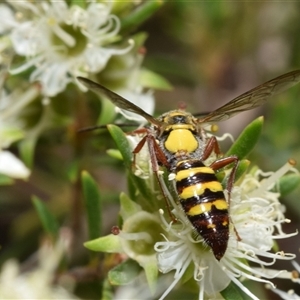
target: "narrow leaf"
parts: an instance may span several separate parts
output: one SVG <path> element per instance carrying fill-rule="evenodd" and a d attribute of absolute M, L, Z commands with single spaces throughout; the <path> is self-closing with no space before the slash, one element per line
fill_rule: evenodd
<path fill-rule="evenodd" d="M 108 149 L 106 152 L 107 154 L 113 158 L 120 160 L 123 160 L 122 156 L 119 150 L 113 149 Z"/>
<path fill-rule="evenodd" d="M 164 1 L 160 0 L 154 0 L 152 1 L 146 1 L 144 2 L 128 15 L 121 20 L 121 30 L 122 32 L 132 30 L 146 20 L 151 16 L 160 8 Z"/>
<path fill-rule="evenodd" d="M 59 225 L 54 217 L 50 212 L 42 200 L 35 196 L 33 196 L 32 201 L 40 219 L 44 229 L 46 232 L 54 237 L 56 237 L 58 234 Z"/>
<path fill-rule="evenodd" d="M 239 164 L 235 175 L 234 182 L 236 182 L 244 175 L 248 168 L 250 164 L 250 161 L 246 159 L 244 159 L 239 161 Z M 222 186 L 225 188 L 227 184 L 229 177 L 230 173 L 229 172 L 225 178 L 225 172 L 221 172 L 217 174 L 217 176 L 218 180 L 222 182 Z"/>
<path fill-rule="evenodd" d="M 20 142 L 20 153 L 22 160 L 26 165 L 26 166 L 31 167 L 33 164 L 33 158 L 35 149 L 36 141 L 35 137 L 28 137 Z"/>
<path fill-rule="evenodd" d="M 120 204 L 121 208 L 120 210 L 120 214 L 124 220 L 142 210 L 140 206 L 131 200 L 125 193 L 121 193 L 120 198 Z"/>
<path fill-rule="evenodd" d="M 129 188 L 130 193 L 129 194 L 131 199 L 135 201 L 136 195 L 136 188 L 144 198 L 148 199 L 151 194 L 145 180 L 141 178 L 134 175 L 132 171 L 132 156 L 133 158 L 132 150 L 126 137 L 124 133 L 118 126 L 114 125 L 108 125 L 107 127 L 110 133 L 122 155 L 126 168 L 128 172 Z M 132 183 L 135 187 L 135 189 L 132 188 Z"/>
<path fill-rule="evenodd" d="M 122 246 L 121 248 L 120 238 L 116 235 L 111 234 L 106 236 L 83 243 L 85 247 L 93 251 L 103 252 L 112 253 L 117 253 L 122 252 Z"/>
<path fill-rule="evenodd" d="M 224 297 L 225 300 L 233 300 L 231 299 L 238 300 L 246 300 L 250 299 L 241 289 L 232 282 L 224 289 L 224 290 L 219 293 Z"/>
<path fill-rule="evenodd" d="M 281 195 L 282 196 L 286 196 L 299 186 L 300 182 L 300 178 L 299 174 L 294 173 L 292 174 L 288 174 L 280 178 L 279 183 L 279 191 Z"/>
<path fill-rule="evenodd" d="M 260 136 L 262 131 L 263 121 L 263 117 L 259 117 L 248 125 L 242 132 L 240 135 L 231 147 L 226 154 L 226 156 L 235 155 L 236 155 L 241 159 L 245 157 L 251 152 L 258 140 Z"/>
<path fill-rule="evenodd" d="M 132 170 L 131 169 L 132 151 L 128 141 L 124 133 L 118 126 L 114 125 L 107 125 L 108 129 L 117 146 L 121 153 L 124 160 L 125 165 L 128 170 Z"/>
<path fill-rule="evenodd" d="M 141 268 L 137 262 L 133 260 L 129 259 L 128 259 L 111 270 L 109 271 L 108 276 L 109 282 L 113 285 L 125 285 L 133 281 L 139 274 L 141 270 Z"/>
<path fill-rule="evenodd" d="M 11 185 L 15 182 L 14 181 L 11 177 L 9 177 L 3 174 L 0 174 L 0 186 L 3 185 Z"/>
<path fill-rule="evenodd" d="M 142 86 L 150 88 L 164 90 L 168 91 L 172 90 L 172 85 L 164 78 L 160 75 L 147 69 L 142 69 L 141 76 L 141 82 Z"/>
<path fill-rule="evenodd" d="M 158 274 L 158 268 L 157 263 L 155 260 L 151 260 L 151 258 L 148 263 L 142 266 L 144 268 L 147 280 L 151 293 L 154 294 L 156 290 Z"/>
<path fill-rule="evenodd" d="M 103 286 L 101 300 L 113 300 L 114 298 L 114 294 L 112 285 L 109 283 L 108 279 L 105 279 L 103 282 Z"/>
<path fill-rule="evenodd" d="M 88 225 L 89 239 L 95 239 L 101 235 L 101 201 L 100 196 L 96 182 L 93 179 L 86 171 L 83 171 L 81 177 L 83 189 L 85 209 L 86 209 Z"/>
<path fill-rule="evenodd" d="M 114 119 L 116 114 L 115 111 L 115 106 L 111 101 L 106 98 L 102 96 L 101 97 L 101 112 L 97 122 L 98 125 L 103 124 L 108 124 L 112 122 L 113 122 Z"/>

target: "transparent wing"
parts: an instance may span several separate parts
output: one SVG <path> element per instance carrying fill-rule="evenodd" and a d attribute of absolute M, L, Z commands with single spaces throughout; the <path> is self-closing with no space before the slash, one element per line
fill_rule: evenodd
<path fill-rule="evenodd" d="M 118 107 L 127 111 L 129 111 L 137 114 L 142 116 L 143 117 L 149 122 L 158 126 L 162 126 L 163 123 L 159 121 L 131 102 L 101 85 L 86 78 L 82 77 L 77 77 L 78 80 L 89 89 L 97 93 L 99 93 L 105 96 L 114 104 Z"/>
<path fill-rule="evenodd" d="M 226 120 L 232 117 L 236 114 L 245 111 L 258 107 L 265 103 L 268 98 L 283 91 L 296 84 L 300 81 L 300 70 L 296 70 L 282 75 L 262 84 L 239 96 L 202 118 L 197 119 L 199 123 L 214 122 Z"/>

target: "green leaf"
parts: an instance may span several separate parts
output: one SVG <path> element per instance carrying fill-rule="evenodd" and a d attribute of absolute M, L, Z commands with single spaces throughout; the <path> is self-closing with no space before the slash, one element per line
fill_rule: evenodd
<path fill-rule="evenodd" d="M 252 299 L 247 295 L 237 286 L 232 282 L 224 289 L 224 290 L 219 293 L 224 297 L 225 300 L 245 300 Z"/>
<path fill-rule="evenodd" d="M 120 210 L 120 214 L 124 220 L 142 210 L 141 206 L 132 201 L 125 193 L 121 193 L 120 198 L 120 204 L 121 208 Z"/>
<path fill-rule="evenodd" d="M 32 201 L 35 208 L 41 221 L 45 231 L 49 234 L 53 236 L 54 238 L 57 237 L 58 233 L 59 225 L 53 215 L 51 214 L 42 200 L 35 196 L 33 196 Z"/>
<path fill-rule="evenodd" d="M 103 287 L 102 291 L 101 300 L 113 300 L 114 298 L 114 293 L 112 285 L 110 284 L 108 279 L 106 278 L 103 282 Z"/>
<path fill-rule="evenodd" d="M 2 141 L 7 145 L 9 145 L 25 137 L 24 131 L 16 127 L 9 127 L 4 129 L 1 128 L 1 141 Z"/>
<path fill-rule="evenodd" d="M 254 147 L 260 136 L 262 131 L 263 121 L 263 117 L 260 117 L 256 119 L 245 128 L 226 154 L 226 156 L 235 155 L 236 155 L 241 159 L 245 157 L 251 152 Z"/>
<path fill-rule="evenodd" d="M 107 154 L 113 158 L 120 160 L 123 160 L 123 158 L 119 150 L 113 149 L 108 149 L 106 152 Z"/>
<path fill-rule="evenodd" d="M 3 185 L 12 185 L 14 183 L 14 179 L 13 179 L 10 177 L 3 174 L 0 174 L 0 186 Z"/>
<path fill-rule="evenodd" d="M 105 97 L 101 95 L 102 96 L 98 96 L 101 98 L 101 112 L 99 117 L 97 121 L 97 125 L 106 124 L 108 124 L 114 121 L 116 113 L 115 112 L 115 106 L 110 100 Z"/>
<path fill-rule="evenodd" d="M 134 175 L 132 171 L 132 156 L 133 156 L 131 147 L 130 146 L 125 134 L 124 133 L 118 126 L 112 124 L 107 126 L 108 129 L 118 148 L 119 149 L 124 160 L 125 166 L 128 172 L 129 172 L 128 176 L 129 184 L 134 183 L 133 184 L 138 190 L 142 196 L 146 199 L 148 199 L 150 194 L 152 194 L 147 185 L 145 180 L 141 178 Z M 136 194 L 136 190 L 132 189 L 132 185 L 130 187 L 130 198 L 135 201 Z"/>
<path fill-rule="evenodd" d="M 125 165 L 128 170 L 131 170 L 132 160 L 132 151 L 128 141 L 124 133 L 118 126 L 114 125 L 107 125 L 107 127 L 110 133 L 116 144 L 122 155 Z"/>
<path fill-rule="evenodd" d="M 68 6 L 72 7 L 70 6 L 75 5 L 81 7 L 82 9 L 86 9 L 87 3 L 86 1 L 70 0 L 70 5 Z"/>
<path fill-rule="evenodd" d="M 299 186 L 300 182 L 300 175 L 296 173 L 291 173 L 293 174 L 288 174 L 280 178 L 279 183 L 279 189 L 281 196 L 286 196 Z"/>
<path fill-rule="evenodd" d="M 150 260 L 149 262 L 143 265 L 144 270 L 146 275 L 147 281 L 151 292 L 154 294 L 156 289 L 157 284 L 158 272 L 158 268 L 156 260 Z"/>
<path fill-rule="evenodd" d="M 111 253 L 118 253 L 122 252 L 122 247 L 121 245 L 119 236 L 111 234 L 106 236 L 95 239 L 84 243 L 84 246 L 89 249 L 93 251 Z"/>
<path fill-rule="evenodd" d="M 246 159 L 244 159 L 239 161 L 239 164 L 235 175 L 234 182 L 236 182 L 244 175 L 248 168 L 250 164 L 250 161 Z M 226 175 L 225 171 L 221 171 L 220 173 L 217 173 L 217 177 L 220 182 L 222 182 L 223 189 L 224 188 L 225 188 L 227 184 L 227 182 L 229 178 L 230 172 L 225 176 Z"/>
<path fill-rule="evenodd" d="M 124 285 L 128 284 L 134 280 L 139 274 L 141 270 L 141 268 L 137 262 L 133 260 L 129 259 L 128 259 L 111 270 L 109 271 L 108 276 L 109 282 L 113 285 Z"/>
<path fill-rule="evenodd" d="M 147 69 L 142 69 L 141 72 L 141 76 L 140 81 L 142 86 L 149 88 L 157 89 L 160 90 L 164 90 L 168 91 L 172 90 L 172 85 L 164 78 L 158 74 Z"/>
<path fill-rule="evenodd" d="M 29 137 L 25 139 L 20 142 L 20 155 L 23 161 L 27 167 L 32 167 L 35 148 L 36 142 L 36 138 L 32 136 L 29 136 Z"/>
<path fill-rule="evenodd" d="M 89 239 L 95 239 L 101 235 L 101 200 L 97 184 L 89 174 L 85 171 L 83 171 L 81 177 L 83 189 L 85 208 L 86 209 L 88 225 Z"/>
<path fill-rule="evenodd" d="M 144 198 L 147 199 L 150 197 L 148 196 L 153 194 L 153 192 L 149 188 L 146 181 L 145 180 L 130 173 L 129 176 L 129 182 L 131 182 L 134 184 L 135 188 L 135 190 L 130 190 L 130 196 L 132 200 L 135 200 L 138 195 L 137 196 L 136 189 L 137 189 Z"/>
<path fill-rule="evenodd" d="M 164 1 L 160 0 L 153 0 L 151 1 L 146 1 L 144 2 L 140 5 L 128 15 L 122 19 L 121 20 L 121 32 L 128 31 L 133 29 L 146 20 L 151 16 L 160 8 Z"/>
<path fill-rule="evenodd" d="M 242 159 L 244 160 L 240 160 L 238 167 L 236 172 L 235 181 L 239 180 L 245 173 L 247 170 L 250 164 L 250 161 L 246 159 Z"/>
<path fill-rule="evenodd" d="M 192 263 L 190 263 L 188 267 L 184 273 L 181 278 L 181 282 L 184 283 L 185 283 L 191 279 L 193 277 L 194 273 L 195 265 Z M 193 278 L 192 280 L 194 280 Z"/>

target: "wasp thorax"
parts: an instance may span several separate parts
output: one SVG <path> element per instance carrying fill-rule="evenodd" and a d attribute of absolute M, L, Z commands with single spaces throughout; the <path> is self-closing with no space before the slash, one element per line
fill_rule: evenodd
<path fill-rule="evenodd" d="M 163 114 L 160 118 L 160 120 L 165 123 L 169 125 L 184 124 L 194 125 L 193 117 L 190 113 L 180 110 L 176 110 Z"/>

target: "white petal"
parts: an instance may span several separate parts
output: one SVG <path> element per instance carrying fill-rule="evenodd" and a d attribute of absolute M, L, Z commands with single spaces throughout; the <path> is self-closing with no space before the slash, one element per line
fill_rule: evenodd
<path fill-rule="evenodd" d="M 85 62 L 87 65 L 89 73 L 90 72 L 95 73 L 99 72 L 103 69 L 104 69 L 108 61 L 111 57 L 111 56 L 115 54 L 113 50 L 97 47 L 92 47 L 94 48 L 89 48 L 85 50 L 84 57 Z"/>
<path fill-rule="evenodd" d="M 25 166 L 23 162 L 22 162 L 16 157 L 11 153 L 8 151 L 1 151 L 0 154 L 0 173 L 1 173 L 14 178 L 20 178 L 24 179 L 28 177 L 30 174 L 30 170 Z"/>
<path fill-rule="evenodd" d="M 136 105 L 141 108 L 146 112 L 151 115 L 153 114 L 155 105 L 154 100 L 152 93 L 142 93 L 132 92 L 128 90 L 122 90 L 118 91 L 115 91 L 123 97 Z M 124 110 L 118 109 L 118 113 L 119 111 L 126 119 L 135 121 L 139 123 L 145 123 L 145 119 L 142 117 L 134 113 L 129 112 Z"/>
<path fill-rule="evenodd" d="M 12 42 L 16 53 L 22 56 L 33 56 L 40 52 L 41 48 L 43 44 L 38 35 L 39 32 L 36 27 L 32 22 L 25 22 L 21 24 L 20 24 L 13 32 L 11 36 Z"/>
<path fill-rule="evenodd" d="M 15 20 L 12 10 L 6 5 L 2 4 L 1 6 L 0 4 L 0 32 L 1 34 L 17 25 L 17 23 Z"/>
<path fill-rule="evenodd" d="M 62 63 L 44 63 L 41 67 L 36 69 L 31 75 L 30 79 L 33 81 L 37 80 L 41 82 L 43 89 L 43 93 L 47 96 L 51 97 L 56 95 L 64 90 L 66 86 L 71 80 L 67 75 L 68 70 L 69 68 L 67 63 L 60 62 Z"/>

